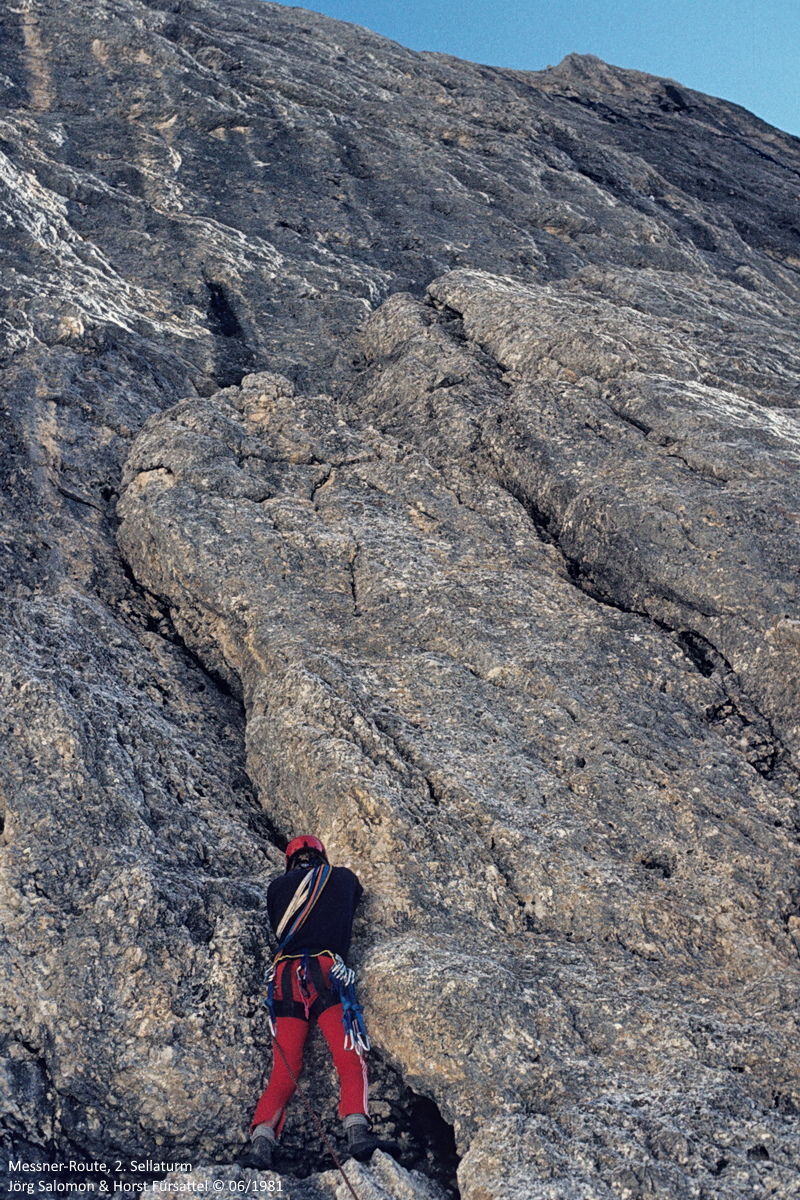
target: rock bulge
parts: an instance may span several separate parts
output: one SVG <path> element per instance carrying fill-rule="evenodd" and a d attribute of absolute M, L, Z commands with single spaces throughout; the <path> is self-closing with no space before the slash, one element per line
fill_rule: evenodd
<path fill-rule="evenodd" d="M 721 1024 L 750 1022 L 754 996 L 772 988 L 776 1008 L 750 1036 L 771 1045 L 777 1086 L 794 1087 L 784 1005 L 795 949 L 781 919 L 792 903 L 791 799 L 764 779 L 708 720 L 708 712 L 729 702 L 724 679 L 699 671 L 679 641 L 642 616 L 599 603 L 574 586 L 561 553 L 543 540 L 522 503 L 482 472 L 464 470 L 447 438 L 449 466 L 437 468 L 418 449 L 354 420 L 328 396 L 300 397 L 286 380 L 266 373 L 203 401 L 189 400 L 146 424 L 125 467 L 119 544 L 146 589 L 168 599 L 177 627 L 190 646 L 215 648 L 218 670 L 241 681 L 247 724 L 248 771 L 276 821 L 322 829 L 335 860 L 358 866 L 369 891 L 361 972 L 376 1043 L 453 1121 L 462 1150 L 494 1139 L 497 1152 L 522 1161 L 526 1178 L 560 1174 L 550 1132 L 544 1143 L 548 1167 L 527 1159 L 529 1132 L 546 1113 L 574 1110 L 602 1143 L 610 1138 L 600 1104 L 645 1106 L 649 1122 L 663 1120 L 664 1090 L 689 1086 L 700 1094 L 721 1084 L 705 1059 L 673 1061 L 674 1043 L 711 1009 Z M 412 399 L 418 382 L 401 358 L 396 397 Z M 619 1149 L 608 1145 L 608 1179 L 624 1168 Z M 702 1124 L 687 1120 L 682 1135 L 702 1144 Z M 482 1174 L 470 1149 L 461 1172 Z M 579 1001 L 567 980 L 582 975 Z M 658 1168 L 665 1186 L 679 1170 Z"/>

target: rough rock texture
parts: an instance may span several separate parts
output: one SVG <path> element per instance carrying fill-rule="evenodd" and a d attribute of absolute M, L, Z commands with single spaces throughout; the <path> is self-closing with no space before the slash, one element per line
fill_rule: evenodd
<path fill-rule="evenodd" d="M 2 832 L 3 946 L 0 1003 L 3 1145 L 29 1157 L 147 1156 L 230 1162 L 264 1075 L 267 1041 L 257 1003 L 265 954 L 264 893 L 284 838 L 310 821 L 370 887 L 356 942 L 374 1041 L 378 1119 L 405 1144 L 404 1166 L 433 1170 L 454 1125 L 464 1197 L 788 1197 L 797 1194 L 798 783 L 797 410 L 800 144 L 733 106 L 664 81 L 575 56 L 541 74 L 501 71 L 408 51 L 362 30 L 277 4 L 180 0 L 26 0 L 0 6 L 0 370 L 2 374 Z M 321 1168 L 301 1111 L 287 1129 L 288 1169 Z M 332 1130 L 332 1079 L 322 1069 L 316 1093 Z M 120 546 L 115 504 L 127 455 Z"/>
<path fill-rule="evenodd" d="M 254 1195 L 280 1195 L 279 1187 L 294 1200 L 350 1200 L 352 1193 L 339 1170 L 328 1170 L 300 1180 L 282 1181 L 277 1172 L 258 1172 L 238 1167 L 203 1167 L 188 1171 L 171 1172 L 165 1176 L 164 1187 L 170 1185 L 173 1192 L 207 1192 L 228 1197 L 243 1193 Z M 416 1171 L 408 1171 L 379 1149 L 367 1165 L 350 1160 L 342 1167 L 349 1185 L 354 1188 L 360 1200 L 446 1200 L 446 1195 L 435 1182 Z"/>
<path fill-rule="evenodd" d="M 562 551 L 571 580 L 594 596 L 682 631 L 684 648 L 702 672 L 730 674 L 774 725 L 778 739 L 757 728 L 759 747 L 751 761 L 766 774 L 774 770 L 786 747 L 800 750 L 797 701 L 800 671 L 797 577 L 797 469 L 800 462 L 800 345 L 795 307 L 783 312 L 722 283 L 658 277 L 652 272 L 587 268 L 562 283 L 532 286 L 473 272 L 453 272 L 427 289 L 434 312 L 402 295 L 393 299 L 368 323 L 364 343 L 376 366 L 359 381 L 364 411 L 395 435 L 418 444 L 434 459 L 474 464 L 521 501 L 541 536 Z"/>
<path fill-rule="evenodd" d="M 466 1195 L 477 1194 L 513 1154 L 526 1182 L 561 1172 L 554 1125 L 569 1118 L 605 1149 L 597 1172 L 607 1184 L 624 1179 L 633 1131 L 614 1144 L 619 1108 L 639 1106 L 631 1125 L 643 1139 L 670 1129 L 693 1146 L 693 1159 L 650 1168 L 656 1182 L 680 1195 L 692 1173 L 711 1183 L 718 1158 L 706 1111 L 689 1112 L 690 1099 L 717 1106 L 742 1136 L 756 1136 L 746 1112 L 755 1103 L 770 1127 L 772 1179 L 793 1175 L 791 1127 L 770 1111 L 778 1092 L 791 1107 L 800 1099 L 791 1012 L 797 1000 L 796 951 L 784 922 L 796 880 L 791 798 L 763 778 L 707 715 L 731 704 L 725 681 L 698 670 L 679 642 L 642 617 L 600 604 L 575 587 L 556 548 L 542 540 L 521 503 L 477 471 L 435 467 L 413 447 L 352 423 L 327 397 L 299 397 L 281 376 L 255 375 L 209 399 L 188 400 L 146 424 L 125 467 L 120 546 L 148 590 L 168 597 L 182 637 L 243 685 L 249 772 L 278 824 L 323 828 L 334 858 L 359 868 L 369 892 L 361 972 L 375 1040 L 419 1090 L 432 1095 L 457 1132 Z M 494 1141 L 501 1151 L 494 1171 L 482 1147 Z M 593 1173 L 581 1165 L 572 1184 L 588 1186 Z M 712 1029 L 721 1043 L 722 1063 L 705 1040 Z"/>

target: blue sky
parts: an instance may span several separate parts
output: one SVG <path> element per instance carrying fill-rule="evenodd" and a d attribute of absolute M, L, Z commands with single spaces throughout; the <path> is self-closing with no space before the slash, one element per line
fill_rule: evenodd
<path fill-rule="evenodd" d="M 436 50 L 487 64 L 534 70 L 556 63 L 568 52 L 593 53 L 609 63 L 670 77 L 692 88 L 734 101 L 771 123 L 800 137 L 800 0 L 512 0 L 312 0 L 301 7 L 360 24 L 417 50 Z"/>

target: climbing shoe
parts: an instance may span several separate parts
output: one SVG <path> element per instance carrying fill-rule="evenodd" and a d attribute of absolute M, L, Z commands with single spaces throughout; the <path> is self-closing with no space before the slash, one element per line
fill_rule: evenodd
<path fill-rule="evenodd" d="M 368 1119 L 365 1115 L 357 1113 L 348 1115 L 344 1119 L 344 1129 L 347 1137 L 348 1149 L 352 1157 L 361 1162 L 367 1161 L 375 1150 L 381 1146 L 380 1140 L 371 1132 Z"/>
<path fill-rule="evenodd" d="M 257 1127 L 251 1139 L 250 1145 L 244 1149 L 239 1159 L 240 1165 L 253 1169 L 262 1170 L 272 1170 L 276 1156 L 277 1146 L 274 1133 L 269 1127 L 263 1125 Z M 262 1132 L 267 1128 L 270 1132 Z"/>

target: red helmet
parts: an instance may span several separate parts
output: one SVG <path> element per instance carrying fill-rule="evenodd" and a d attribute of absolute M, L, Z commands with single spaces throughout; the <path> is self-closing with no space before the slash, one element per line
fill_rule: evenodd
<path fill-rule="evenodd" d="M 328 862 L 326 850 L 322 842 L 317 838 L 311 835 L 300 835 L 291 840 L 286 849 L 286 858 L 287 866 L 296 853 L 304 849 L 311 849 L 319 852 L 325 861 Z"/>

